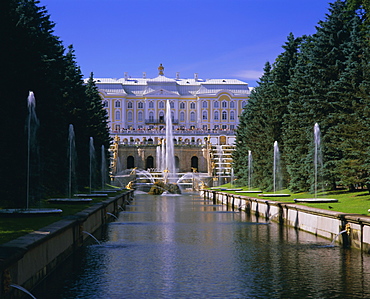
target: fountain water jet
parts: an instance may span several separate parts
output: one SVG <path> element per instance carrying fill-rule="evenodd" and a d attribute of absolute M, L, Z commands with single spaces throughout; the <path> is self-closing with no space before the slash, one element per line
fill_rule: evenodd
<path fill-rule="evenodd" d="M 172 126 L 172 122 L 170 110 L 170 104 L 169 100 L 167 100 L 166 105 L 166 147 L 165 162 L 165 166 L 164 170 L 168 170 L 168 176 L 169 182 L 175 182 L 176 178 L 175 162 L 174 147 L 173 139 Z"/>
<path fill-rule="evenodd" d="M 252 184 L 251 186 L 252 180 L 252 172 L 253 174 L 252 161 L 253 163 L 252 153 L 250 149 L 248 152 L 248 188 L 250 191 Z"/>
<path fill-rule="evenodd" d="M 34 94 L 31 90 L 27 100 L 28 104 L 28 108 L 27 127 L 27 136 L 28 140 L 27 149 L 27 175 L 26 198 L 26 208 L 29 209 L 30 193 L 30 188 L 31 166 L 31 156 L 32 152 L 36 152 L 36 134 L 39 124 L 38 118 L 37 118 L 35 109 L 36 103 Z"/>
<path fill-rule="evenodd" d="M 69 175 L 68 177 L 69 181 L 68 190 L 68 194 L 69 198 L 72 198 L 73 190 L 72 185 L 73 187 L 73 182 L 75 179 L 75 163 L 76 159 L 75 154 L 76 156 L 75 147 L 75 141 L 74 128 L 72 124 L 70 124 L 69 127 L 69 134 L 68 138 L 69 144 L 68 150 L 69 166 Z"/>
<path fill-rule="evenodd" d="M 34 164 L 39 164 L 38 157 L 37 149 L 36 134 L 39 124 L 35 109 L 36 105 L 35 97 L 33 92 L 29 90 L 29 94 L 27 100 L 28 107 L 27 126 L 27 165 L 27 171 L 26 194 L 26 209 L 0 209 L 0 213 L 4 215 L 12 216 L 16 217 L 20 215 L 43 215 L 60 213 L 63 211 L 60 209 L 52 209 L 48 208 L 38 209 L 30 209 L 30 193 L 31 165 L 31 159 Z"/>
<path fill-rule="evenodd" d="M 264 197 L 288 197 L 291 195 L 289 194 L 276 193 L 277 190 L 281 190 L 282 188 L 282 180 L 283 182 L 280 161 L 280 153 L 277 140 L 274 143 L 274 148 L 273 169 L 273 194 L 260 194 L 257 196 Z"/>
<path fill-rule="evenodd" d="M 280 163 L 280 153 L 277 140 L 274 143 L 274 151 L 273 170 L 273 190 L 275 194 L 277 190 L 281 190 L 282 186 L 281 170 Z"/>
<path fill-rule="evenodd" d="M 312 198 L 294 199 L 295 202 L 314 202 L 319 203 L 338 202 L 338 200 L 337 199 L 325 198 L 318 198 L 317 196 L 318 182 L 319 171 L 319 167 L 320 165 L 321 174 L 322 176 L 323 166 L 322 154 L 321 145 L 321 135 L 320 128 L 318 124 L 319 123 L 315 123 L 314 128 L 314 198 Z"/>
<path fill-rule="evenodd" d="M 92 191 L 93 173 L 93 168 L 95 161 L 95 150 L 93 137 L 90 137 L 89 146 L 89 186 L 90 194 Z"/>

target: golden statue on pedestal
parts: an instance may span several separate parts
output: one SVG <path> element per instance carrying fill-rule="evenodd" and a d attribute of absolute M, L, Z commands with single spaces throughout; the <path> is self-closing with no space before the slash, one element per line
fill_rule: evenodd
<path fill-rule="evenodd" d="M 164 74 L 164 67 L 162 66 L 162 62 L 158 68 L 159 74 L 159 75 L 163 76 Z"/>

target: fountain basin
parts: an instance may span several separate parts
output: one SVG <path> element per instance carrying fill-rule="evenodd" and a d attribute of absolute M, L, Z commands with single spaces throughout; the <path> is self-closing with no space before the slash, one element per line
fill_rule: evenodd
<path fill-rule="evenodd" d="M 90 198 L 51 198 L 53 199 L 48 199 L 48 202 L 51 203 L 83 203 L 90 202 L 93 200 Z"/>
<path fill-rule="evenodd" d="M 297 198 L 293 200 L 298 203 L 323 203 L 338 202 L 338 200 L 337 199 L 323 198 L 303 198 L 299 199 Z"/>
<path fill-rule="evenodd" d="M 292 195 L 288 194 L 279 194 L 274 193 L 270 194 L 258 194 L 258 196 L 263 197 L 289 197 Z"/>
<path fill-rule="evenodd" d="M 99 193 L 101 194 L 95 193 L 91 193 L 89 194 L 74 194 L 75 197 L 106 197 L 109 195 L 106 193 Z"/>
<path fill-rule="evenodd" d="M 38 216 L 54 214 L 58 214 L 62 213 L 62 209 L 52 209 L 48 208 L 40 209 L 34 209 L 30 208 L 32 209 L 1 209 L 0 212 L 0 216 L 14 217 L 25 216 Z"/>

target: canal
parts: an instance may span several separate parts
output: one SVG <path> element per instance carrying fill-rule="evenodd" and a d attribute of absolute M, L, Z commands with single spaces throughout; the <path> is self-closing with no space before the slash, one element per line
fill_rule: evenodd
<path fill-rule="evenodd" d="M 36 298 L 90 298 L 248 298 L 370 298 L 370 256 L 359 251 L 343 249 L 338 246 L 330 246 L 331 241 L 273 223 L 268 223 L 262 218 L 249 217 L 245 212 L 228 210 L 225 206 L 213 205 L 211 201 L 205 201 L 197 195 L 165 196 L 154 196 L 143 194 L 137 194 L 131 205 L 118 215 L 118 219 L 108 225 L 100 245 L 91 239 L 92 243 L 75 255 L 59 270 L 36 290 L 32 291 Z"/>

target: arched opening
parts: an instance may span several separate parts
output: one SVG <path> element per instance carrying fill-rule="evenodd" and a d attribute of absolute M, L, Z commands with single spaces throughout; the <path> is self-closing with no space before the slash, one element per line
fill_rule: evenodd
<path fill-rule="evenodd" d="M 128 156 L 127 159 L 127 169 L 131 169 L 135 167 L 134 157 L 132 156 Z"/>
<path fill-rule="evenodd" d="M 175 167 L 176 171 L 179 171 L 180 165 L 180 161 L 178 156 L 175 156 Z"/>
<path fill-rule="evenodd" d="M 198 157 L 194 156 L 191 158 L 191 170 L 192 172 L 195 168 L 196 171 L 198 171 Z"/>
<path fill-rule="evenodd" d="M 148 156 L 146 160 L 146 169 L 149 169 L 154 168 L 154 160 L 153 156 Z"/>

